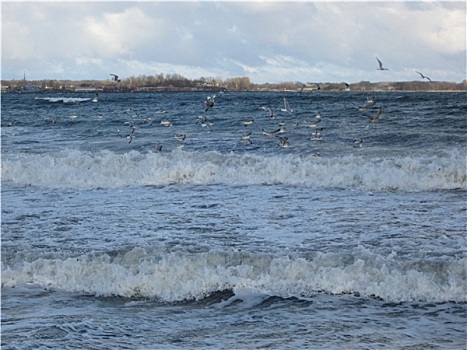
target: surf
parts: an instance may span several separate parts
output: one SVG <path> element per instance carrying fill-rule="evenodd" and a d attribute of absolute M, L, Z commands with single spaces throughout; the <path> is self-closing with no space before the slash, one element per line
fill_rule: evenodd
<path fill-rule="evenodd" d="M 464 290 L 466 271 L 463 259 L 448 258 L 435 262 L 424 260 L 413 262 L 405 261 L 395 253 L 381 255 L 359 246 L 344 252 L 336 253 L 316 252 L 308 258 L 293 256 L 279 256 L 265 253 L 218 251 L 196 253 L 178 252 L 157 255 L 142 247 L 137 247 L 111 255 L 103 253 L 51 259 L 39 258 L 10 265 L 2 263 L 2 287 L 13 287 L 26 284 L 35 284 L 45 288 L 62 290 L 73 293 L 113 296 L 156 299 L 165 302 L 177 302 L 191 300 L 202 300 L 215 293 L 229 290 L 236 294 L 253 294 L 261 297 L 275 296 L 283 298 L 309 298 L 322 293 L 332 295 L 350 294 L 364 298 L 378 298 L 391 302 L 414 301 L 445 302 L 467 302 Z"/>
<path fill-rule="evenodd" d="M 61 102 L 65 104 L 69 104 L 83 102 L 92 101 L 92 98 L 88 98 L 68 97 L 35 97 L 35 101 L 36 100 L 53 103 Z"/>
<path fill-rule="evenodd" d="M 81 189 L 122 188 L 132 186 L 162 186 L 182 184 L 195 185 L 288 185 L 309 188 L 327 188 L 354 189 L 372 191 L 408 191 L 467 190 L 467 181 L 465 171 L 465 160 L 461 153 L 455 150 L 434 156 L 422 155 L 399 157 L 365 158 L 353 155 L 338 157 L 323 157 L 290 155 L 274 155 L 270 156 L 247 154 L 225 154 L 213 151 L 207 152 L 190 152 L 179 150 L 167 153 L 130 151 L 125 153 L 117 153 L 105 150 L 96 153 L 71 149 L 66 149 L 54 154 L 42 154 L 22 153 L 4 157 L 1 166 L 2 182 L 18 186 L 33 186 L 43 188 L 76 188 Z"/>

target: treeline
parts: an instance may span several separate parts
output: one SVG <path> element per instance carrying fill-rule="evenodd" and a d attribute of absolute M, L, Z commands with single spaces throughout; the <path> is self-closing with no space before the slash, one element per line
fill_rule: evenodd
<path fill-rule="evenodd" d="M 151 76 L 141 75 L 137 77 L 132 76 L 122 80 L 123 84 L 134 88 L 138 87 L 140 88 L 163 87 L 186 88 L 216 88 L 228 90 L 252 90 L 255 86 L 248 77 L 238 77 L 226 79 L 225 80 L 220 77 L 202 77 L 198 79 L 192 80 L 178 74 L 160 74 L 155 76 Z"/>
<path fill-rule="evenodd" d="M 79 81 L 65 80 L 40 80 L 36 81 L 16 80 L 2 80 L 2 92 L 31 92 L 46 91 L 67 92 L 93 90 L 113 92 L 148 91 L 190 91 L 217 90 L 244 91 L 257 90 L 257 85 L 252 83 L 248 77 L 238 77 L 226 79 L 209 77 L 208 78 L 202 77 L 198 79 L 192 80 L 178 74 L 159 74 L 157 75 L 144 75 L 119 78 L 118 82 L 111 79 L 107 80 L 83 80 Z"/>
<path fill-rule="evenodd" d="M 179 74 L 161 74 L 155 75 L 146 75 L 123 77 L 117 82 L 111 79 L 105 80 L 85 80 L 81 81 L 63 80 L 48 80 L 30 81 L 22 80 L 2 81 L 2 92 L 69 92 L 92 91 L 123 92 L 137 92 L 188 91 L 294 91 L 307 92 L 319 90 L 324 91 L 467 91 L 467 79 L 460 83 L 437 81 L 378 82 L 363 81 L 356 83 L 348 84 L 344 82 L 339 83 L 307 82 L 288 82 L 257 84 L 251 82 L 248 77 L 237 77 L 225 79 L 218 77 L 203 77 L 191 80 Z"/>

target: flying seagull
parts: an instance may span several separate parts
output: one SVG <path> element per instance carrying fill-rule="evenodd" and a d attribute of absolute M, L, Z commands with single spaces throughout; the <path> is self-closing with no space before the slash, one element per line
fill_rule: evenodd
<path fill-rule="evenodd" d="M 359 139 L 354 139 L 353 142 L 353 147 L 355 148 L 359 148 L 363 147 L 363 139 L 361 138 L 357 138 Z"/>
<path fill-rule="evenodd" d="M 376 57 L 377 61 L 378 61 L 379 67 L 378 66 L 377 70 L 382 70 L 380 71 L 386 70 L 390 70 L 388 69 L 383 67 L 383 63 Z"/>
<path fill-rule="evenodd" d="M 252 133 L 250 132 L 246 134 L 243 134 L 241 138 L 241 142 L 249 142 L 247 143 L 252 144 L 252 142 L 250 138 L 250 137 Z"/>
<path fill-rule="evenodd" d="M 319 84 L 317 83 L 309 82 L 306 84 L 311 85 L 315 85 L 316 89 L 314 90 L 320 90 L 321 89 Z"/>
<path fill-rule="evenodd" d="M 422 74 L 421 72 L 415 71 L 417 73 L 421 76 L 422 79 L 426 79 L 430 81 L 430 82 L 432 81 L 429 77 Z"/>
<path fill-rule="evenodd" d="M 284 108 L 281 109 L 282 112 L 286 112 L 290 114 L 294 113 L 293 112 L 293 111 L 290 106 L 289 103 L 285 97 L 284 98 Z"/>
<path fill-rule="evenodd" d="M 132 124 L 130 124 L 131 132 L 130 130 L 130 135 L 128 136 L 129 140 L 129 144 L 130 142 L 131 144 L 134 139 L 135 132 L 137 128 L 138 127 Z"/>
<path fill-rule="evenodd" d="M 285 148 L 289 147 L 290 145 L 287 137 L 279 137 L 279 146 Z"/>
<path fill-rule="evenodd" d="M 281 127 L 275 130 L 271 131 L 267 131 L 263 129 L 262 128 L 263 132 L 263 135 L 269 136 L 273 136 L 277 134 L 278 133 L 285 133 L 286 131 L 284 127 L 282 125 Z"/>
<path fill-rule="evenodd" d="M 368 116 L 366 117 L 369 117 L 370 121 L 370 123 L 380 122 L 379 121 L 379 117 L 381 114 L 383 110 L 383 108 L 381 107 L 379 107 L 377 112 L 375 116 L 374 117 Z"/>
<path fill-rule="evenodd" d="M 122 80 L 118 78 L 120 77 L 119 76 L 114 74 L 109 74 L 114 77 L 111 79 L 116 82 L 120 82 Z"/>
<path fill-rule="evenodd" d="M 181 142 L 183 142 L 185 140 L 186 136 L 185 134 L 176 134 L 175 137 L 175 139 Z"/>
<path fill-rule="evenodd" d="M 171 121 L 166 119 L 164 121 L 163 119 L 160 123 L 160 125 L 168 127 L 171 127 L 173 125 Z"/>
<path fill-rule="evenodd" d="M 210 95 L 212 96 L 208 96 L 206 101 L 204 101 L 205 108 L 205 112 L 209 110 L 210 108 L 214 107 L 215 103 L 214 98 L 215 100 L 216 95 Z"/>
<path fill-rule="evenodd" d="M 259 107 L 259 108 L 269 112 L 269 117 L 272 119 L 274 119 L 274 110 L 273 112 L 272 108 L 264 106 L 263 106 Z"/>

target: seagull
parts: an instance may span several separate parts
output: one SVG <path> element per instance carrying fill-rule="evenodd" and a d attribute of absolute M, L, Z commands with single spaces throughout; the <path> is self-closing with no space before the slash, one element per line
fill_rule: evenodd
<path fill-rule="evenodd" d="M 358 110 L 361 111 L 365 112 L 368 111 L 369 107 L 371 107 L 375 104 L 375 100 L 374 97 L 367 97 L 367 101 L 365 105 L 359 107 Z"/>
<path fill-rule="evenodd" d="M 374 105 L 375 104 L 375 100 L 374 96 L 370 97 L 367 97 L 367 107 L 370 107 Z"/>
<path fill-rule="evenodd" d="M 319 84 L 317 83 L 308 82 L 307 84 L 311 84 L 316 86 L 316 90 L 320 90 L 321 89 Z"/>
<path fill-rule="evenodd" d="M 390 70 L 388 69 L 383 67 L 383 63 L 376 57 L 377 61 L 378 61 L 379 67 L 378 66 L 377 70 L 382 70 L 380 71 L 386 70 Z"/>
<path fill-rule="evenodd" d="M 212 131 L 212 129 L 213 123 L 209 121 L 206 118 L 201 124 L 202 127 L 206 127 L 208 128 L 211 133 Z"/>
<path fill-rule="evenodd" d="M 274 114 L 273 110 L 270 107 L 263 106 L 259 107 L 259 108 L 269 112 L 269 118 L 274 119 Z"/>
<path fill-rule="evenodd" d="M 185 134 L 176 134 L 175 137 L 175 139 L 181 142 L 185 140 L 186 136 Z"/>
<path fill-rule="evenodd" d="M 354 139 L 353 142 L 353 147 L 358 148 L 364 147 L 363 146 L 363 139 L 361 138 L 357 138 L 359 139 Z"/>
<path fill-rule="evenodd" d="M 246 127 L 252 125 L 254 122 L 253 118 L 252 120 L 243 121 L 242 124 L 245 128 Z"/>
<path fill-rule="evenodd" d="M 290 147 L 289 142 L 287 137 L 279 137 L 279 146 L 285 148 Z"/>
<path fill-rule="evenodd" d="M 312 133 L 313 139 L 314 140 L 318 141 L 322 140 L 321 130 L 322 132 L 323 128 L 322 128 L 319 129 Z"/>
<path fill-rule="evenodd" d="M 263 135 L 270 136 L 274 136 L 278 133 L 285 133 L 286 131 L 284 127 L 282 125 L 281 127 L 275 130 L 271 131 L 269 131 L 269 132 L 263 129 L 262 128 L 263 132 Z"/>
<path fill-rule="evenodd" d="M 204 100 L 205 107 L 205 111 L 207 111 L 215 105 L 214 98 L 215 100 L 216 95 L 212 95 L 206 98 L 208 99 L 205 102 Z"/>
<path fill-rule="evenodd" d="M 212 133 L 212 129 L 213 123 L 208 120 L 206 116 L 200 115 L 202 116 L 198 116 L 197 123 L 200 123 L 202 127 L 207 127 Z"/>
<path fill-rule="evenodd" d="M 284 96 L 284 108 L 281 109 L 282 112 L 286 112 L 292 114 L 293 110 L 291 109 L 289 104 L 286 98 Z"/>
<path fill-rule="evenodd" d="M 98 99 L 99 97 L 97 92 L 92 100 L 92 102 L 96 102 L 94 103 L 98 102 Z"/>
<path fill-rule="evenodd" d="M 251 134 L 251 132 L 248 133 L 243 135 L 242 134 L 241 142 L 250 142 L 248 143 L 252 144 L 252 142 L 250 138 Z"/>
<path fill-rule="evenodd" d="M 430 81 L 430 82 L 432 81 L 429 77 L 422 74 L 421 72 L 415 71 L 417 73 L 421 76 L 422 79 L 426 79 Z"/>
<path fill-rule="evenodd" d="M 143 124 L 148 124 L 148 126 L 151 126 L 153 122 L 153 120 L 151 118 L 147 118 L 143 120 Z"/>
<path fill-rule="evenodd" d="M 137 127 L 133 125 L 131 125 L 131 129 L 129 137 L 129 144 L 130 142 L 131 144 L 134 139 L 135 129 L 136 131 Z"/>
<path fill-rule="evenodd" d="M 162 150 L 163 145 L 162 144 L 158 144 L 156 147 L 156 150 L 159 152 L 163 151 Z"/>
<path fill-rule="evenodd" d="M 370 123 L 380 122 L 379 121 L 379 117 L 383 110 L 383 108 L 381 107 L 379 107 L 377 112 L 375 116 L 374 117 L 368 116 L 370 119 Z"/>
<path fill-rule="evenodd" d="M 314 122 L 309 122 L 309 123 L 305 121 L 306 126 L 311 127 L 316 127 L 319 122 L 320 124 L 321 120 L 321 116 L 319 112 L 318 112 L 316 116 L 315 117 L 316 121 Z"/>
<path fill-rule="evenodd" d="M 172 122 L 168 120 L 163 120 L 159 123 L 162 125 L 168 127 L 172 126 Z"/>
<path fill-rule="evenodd" d="M 109 74 L 114 77 L 111 79 L 116 82 L 120 82 L 122 80 L 118 78 L 120 77 L 119 76 L 115 74 Z"/>

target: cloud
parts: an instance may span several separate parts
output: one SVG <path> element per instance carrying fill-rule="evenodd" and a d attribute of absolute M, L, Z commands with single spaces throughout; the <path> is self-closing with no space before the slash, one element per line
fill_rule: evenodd
<path fill-rule="evenodd" d="M 449 4 L 429 3 L 424 11 L 418 11 L 416 16 L 414 16 L 414 39 L 419 41 L 435 52 L 446 54 L 465 54 L 466 48 L 466 14 L 464 6 L 464 12 L 460 11 L 454 11 Z"/>
<path fill-rule="evenodd" d="M 160 30 L 157 26 L 157 20 L 149 17 L 140 9 L 135 7 L 131 7 L 121 12 L 116 12 L 104 13 L 99 16 L 86 16 L 83 21 L 81 31 L 89 41 L 89 45 L 94 55 L 109 56 L 119 55 L 126 56 L 132 56 L 136 54 L 139 49 L 151 40 L 158 41 L 158 34 Z"/>
<path fill-rule="evenodd" d="M 413 70 L 417 68 L 436 80 L 460 81 L 465 78 L 466 34 L 465 3 L 433 1 L 361 2 L 290 1 L 252 2 L 209 1 L 191 2 L 117 2 L 67 2 L 3 3 L 2 22 L 2 77 L 7 78 L 21 77 L 25 69 L 30 79 L 107 79 L 110 72 L 117 72 L 120 76 L 155 75 L 161 73 L 178 73 L 189 78 L 249 76 L 253 82 L 308 81 L 353 82 L 363 80 L 377 81 L 418 79 Z M 376 70 L 377 64 L 374 56 L 379 56 L 391 71 L 381 72 Z"/>
<path fill-rule="evenodd" d="M 2 22 L 2 33 L 5 33 L 2 37 L 2 58 L 9 60 L 23 60 L 29 57 L 34 57 L 33 42 L 29 28 L 25 25 L 19 22 L 15 21 Z M 7 33 L 16 33 L 13 35 L 8 35 Z"/>

